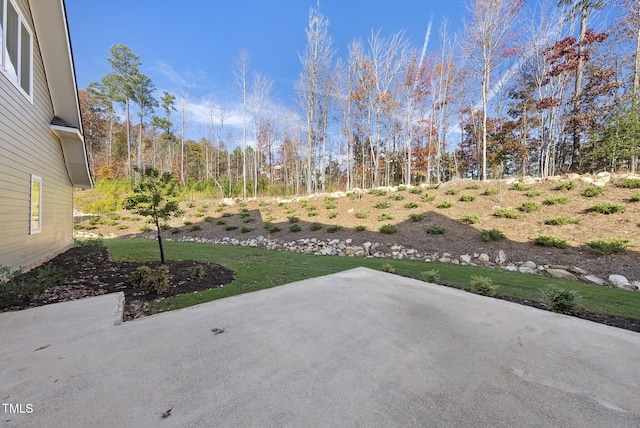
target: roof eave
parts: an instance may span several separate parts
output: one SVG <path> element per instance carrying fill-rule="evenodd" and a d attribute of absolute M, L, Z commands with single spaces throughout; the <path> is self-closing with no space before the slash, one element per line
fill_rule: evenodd
<path fill-rule="evenodd" d="M 93 184 L 87 161 L 87 155 L 84 140 L 78 129 L 74 128 L 55 125 L 50 125 L 52 131 L 60 140 L 66 167 L 71 181 L 74 187 L 83 188 L 92 188 Z"/>

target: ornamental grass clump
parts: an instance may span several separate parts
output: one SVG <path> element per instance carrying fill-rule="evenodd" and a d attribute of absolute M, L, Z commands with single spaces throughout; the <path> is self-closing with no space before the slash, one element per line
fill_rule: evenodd
<path fill-rule="evenodd" d="M 567 290 L 550 285 L 545 289 L 541 290 L 541 292 L 543 299 L 551 311 L 563 314 L 571 314 L 576 310 L 581 298 L 575 290 Z"/>

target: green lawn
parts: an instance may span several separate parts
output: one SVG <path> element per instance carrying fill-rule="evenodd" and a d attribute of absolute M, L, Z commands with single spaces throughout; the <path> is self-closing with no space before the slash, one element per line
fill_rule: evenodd
<path fill-rule="evenodd" d="M 167 298 L 160 302 L 160 307 L 164 310 L 181 308 L 238 294 L 259 290 L 362 266 L 382 271 L 385 264 L 394 266 L 395 274 L 420 279 L 422 271 L 439 269 L 440 284 L 468 290 L 471 276 L 478 275 L 489 277 L 498 285 L 497 294 L 500 295 L 537 301 L 542 301 L 541 289 L 551 285 L 575 291 L 582 297 L 581 305 L 590 312 L 636 319 L 640 319 L 640 293 L 636 292 L 538 276 L 493 269 L 416 261 L 327 256 L 317 256 L 270 250 L 243 247 L 177 242 L 164 242 L 167 260 L 199 260 L 215 262 L 236 271 L 236 281 L 223 287 L 186 295 Z M 104 241 L 115 260 L 155 261 L 159 259 L 157 242 L 145 239 L 112 239 Z"/>

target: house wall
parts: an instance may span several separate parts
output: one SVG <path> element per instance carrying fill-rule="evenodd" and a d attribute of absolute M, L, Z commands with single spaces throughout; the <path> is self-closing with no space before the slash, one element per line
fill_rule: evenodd
<path fill-rule="evenodd" d="M 66 170 L 60 143 L 48 126 L 54 114 L 38 41 L 27 0 L 17 0 L 17 4 L 33 33 L 33 105 L 6 76 L 0 73 L 0 265 L 12 268 L 31 266 L 47 259 L 71 246 L 73 242 L 73 202 L 72 185 Z M 30 234 L 30 197 L 31 173 L 42 178 L 41 233 Z"/>

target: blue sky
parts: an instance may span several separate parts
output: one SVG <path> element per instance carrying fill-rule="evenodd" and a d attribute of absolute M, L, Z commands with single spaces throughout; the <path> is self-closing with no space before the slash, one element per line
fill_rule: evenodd
<path fill-rule="evenodd" d="M 301 69 L 298 53 L 303 53 L 309 9 L 317 4 L 315 0 L 184 1 L 138 0 L 66 0 L 77 78 L 78 88 L 86 88 L 89 83 L 98 80 L 110 70 L 108 60 L 110 46 L 117 44 L 127 44 L 143 61 L 142 71 L 152 79 L 159 91 L 165 90 L 177 94 L 184 91 L 195 108 L 213 95 L 219 104 L 234 105 L 236 96 L 233 74 L 233 63 L 241 49 L 247 50 L 250 58 L 250 71 L 258 71 L 274 79 L 273 97 L 286 105 L 295 105 L 293 89 Z M 384 1 L 342 0 L 323 0 L 321 10 L 330 21 L 330 31 L 338 57 L 347 57 L 347 44 L 355 38 L 367 39 L 373 29 L 382 31 L 383 36 L 403 29 L 415 48 L 421 48 L 430 18 L 434 22 L 430 48 L 437 47 L 437 31 L 443 18 L 447 18 L 454 31 L 461 26 L 465 0 L 435 1 L 406 0 Z"/>

